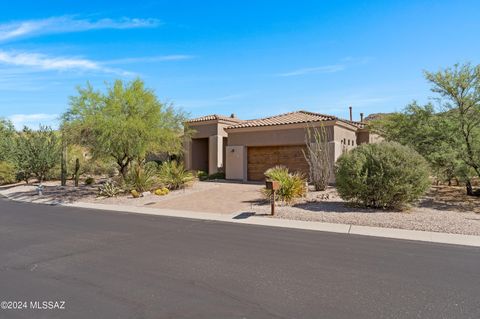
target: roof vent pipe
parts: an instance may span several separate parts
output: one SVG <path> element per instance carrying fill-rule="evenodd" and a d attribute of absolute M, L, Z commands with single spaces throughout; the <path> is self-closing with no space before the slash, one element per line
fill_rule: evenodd
<path fill-rule="evenodd" d="M 352 110 L 352 106 L 349 106 L 349 115 L 350 121 L 353 121 Z"/>
<path fill-rule="evenodd" d="M 360 122 L 363 122 L 364 120 L 364 113 L 360 113 Z"/>

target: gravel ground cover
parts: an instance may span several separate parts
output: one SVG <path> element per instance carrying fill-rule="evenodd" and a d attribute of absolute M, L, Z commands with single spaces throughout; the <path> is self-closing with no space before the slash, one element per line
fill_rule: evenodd
<path fill-rule="evenodd" d="M 36 190 L 37 184 L 20 184 L 12 186 L 6 186 L 0 187 L 0 194 L 7 196 L 14 199 L 32 202 L 56 202 L 63 203 L 84 202 L 104 204 L 139 206 L 152 205 L 159 202 L 193 193 L 207 190 L 216 187 L 215 183 L 196 183 L 184 189 L 172 191 L 167 196 L 159 196 L 152 194 L 138 198 L 134 198 L 128 194 L 110 198 L 97 197 L 99 185 L 81 185 L 78 187 L 73 187 L 73 182 L 69 181 L 65 187 L 60 186 L 60 181 L 49 181 L 44 183 L 43 197 L 39 197 Z"/>
<path fill-rule="evenodd" d="M 291 206 L 277 206 L 275 217 L 298 220 L 348 224 L 416 230 L 475 235 L 480 235 L 480 198 L 463 196 L 464 188 L 446 187 L 432 187 L 431 191 L 418 203 L 406 211 L 386 211 L 367 209 L 352 206 L 345 202 L 339 197 L 334 188 L 330 188 L 324 192 L 310 192 L 306 198 Z M 261 215 L 270 213 L 270 208 L 266 203 L 254 206 L 255 213 Z"/>

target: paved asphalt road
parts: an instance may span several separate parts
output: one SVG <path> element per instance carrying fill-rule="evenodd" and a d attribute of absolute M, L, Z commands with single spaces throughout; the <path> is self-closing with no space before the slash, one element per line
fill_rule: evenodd
<path fill-rule="evenodd" d="M 17 203 L 0 199 L 0 300 L 21 301 L 66 301 L 65 310 L 0 310 L 0 318 L 259 318 L 480 318 L 480 249 L 337 234 L 152 216 Z"/>

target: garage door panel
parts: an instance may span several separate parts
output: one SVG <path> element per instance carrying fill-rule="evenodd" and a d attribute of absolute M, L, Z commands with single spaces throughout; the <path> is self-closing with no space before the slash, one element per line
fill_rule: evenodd
<path fill-rule="evenodd" d="M 247 176 L 249 180 L 255 180 L 259 181 L 265 179 L 264 172 L 270 168 L 279 165 L 286 166 L 291 171 L 296 171 L 304 173 L 308 173 L 308 165 L 304 157 L 302 150 L 306 147 L 302 145 L 297 145 L 295 146 L 277 146 L 255 147 L 249 147 L 247 151 Z"/>

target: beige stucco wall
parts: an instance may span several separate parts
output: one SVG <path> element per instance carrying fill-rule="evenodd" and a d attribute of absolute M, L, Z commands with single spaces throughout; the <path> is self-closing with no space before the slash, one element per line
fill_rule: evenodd
<path fill-rule="evenodd" d="M 223 123 L 215 121 L 204 121 L 206 122 L 193 123 L 189 124 L 189 128 L 194 131 L 192 138 L 207 138 L 216 135 L 227 136 L 227 132 L 223 129 L 232 124 Z"/>
<path fill-rule="evenodd" d="M 224 165 L 223 164 L 223 137 L 219 135 L 209 136 L 209 168 L 208 173 L 213 174 L 223 170 Z"/>
<path fill-rule="evenodd" d="M 385 140 L 384 139 L 382 136 L 381 136 L 377 134 L 371 133 L 369 135 L 369 143 L 379 143 Z"/>
<path fill-rule="evenodd" d="M 303 125 L 289 126 L 280 126 L 270 127 L 252 128 L 237 130 L 227 130 L 228 134 L 228 142 L 226 161 L 227 173 L 226 178 L 239 179 L 241 175 L 244 181 L 247 177 L 247 147 L 252 146 L 265 146 L 298 145 L 305 144 L 306 127 L 304 123 Z M 334 182 L 334 164 L 336 160 L 343 152 L 356 146 L 356 137 L 355 128 L 336 125 L 324 126 L 329 144 L 329 150 L 331 158 L 331 182 Z M 242 147 L 242 151 L 236 154 L 242 154 L 242 158 L 236 157 L 229 153 L 228 150 L 235 147 Z M 345 145 L 342 143 L 345 139 Z"/>
<path fill-rule="evenodd" d="M 357 141 L 358 145 L 366 143 L 372 144 L 373 143 L 378 143 L 384 140 L 384 138 L 377 134 L 369 132 L 370 131 L 359 131 L 357 135 Z"/>
<path fill-rule="evenodd" d="M 343 153 L 356 147 L 357 142 L 357 138 L 356 131 L 349 128 L 344 127 L 340 126 L 334 126 L 334 136 L 335 148 L 334 146 L 335 151 L 333 155 L 333 161 L 335 162 Z"/>
<path fill-rule="evenodd" d="M 246 146 L 226 146 L 226 163 L 227 161 L 226 170 L 226 179 L 237 180 L 246 180 L 247 171 L 246 168 Z"/>
<path fill-rule="evenodd" d="M 224 160 L 224 142 L 223 138 L 228 136 L 224 129 L 233 123 L 229 123 L 215 120 L 208 121 L 189 124 L 189 129 L 193 130 L 192 141 L 184 143 L 186 158 L 185 164 L 187 169 L 195 170 L 206 165 L 203 164 L 207 158 L 208 162 L 208 173 L 213 174 L 224 169 L 225 165 Z M 199 142 L 208 144 L 208 148 L 200 146 Z M 204 154 L 207 148 L 207 154 Z"/>
<path fill-rule="evenodd" d="M 252 146 L 300 145 L 305 143 L 306 125 L 302 124 L 235 129 L 225 130 L 231 124 L 219 121 L 207 121 L 193 124 L 189 126 L 195 131 L 193 138 L 208 138 L 208 149 L 209 175 L 220 170 L 225 170 L 227 179 L 236 179 L 245 180 L 247 175 L 247 147 Z M 334 168 L 333 164 L 342 153 L 355 147 L 360 143 L 373 143 L 382 139 L 377 135 L 359 131 L 354 127 L 341 122 L 322 123 L 327 133 L 332 164 L 332 173 Z M 192 143 L 186 143 L 186 162 L 187 168 L 192 169 L 194 163 L 201 160 L 204 155 L 192 149 Z M 227 145 L 224 138 L 228 136 Z M 321 126 L 317 123 L 316 127 Z"/>
<path fill-rule="evenodd" d="M 294 128 L 291 129 L 277 126 L 274 130 L 270 127 L 250 129 L 244 129 L 241 131 L 228 131 L 228 145 L 231 146 L 239 145 L 252 146 L 265 146 L 288 145 L 298 145 L 305 144 L 306 126 Z M 333 139 L 333 126 L 325 127 L 327 133 L 327 137 L 329 141 Z"/>

